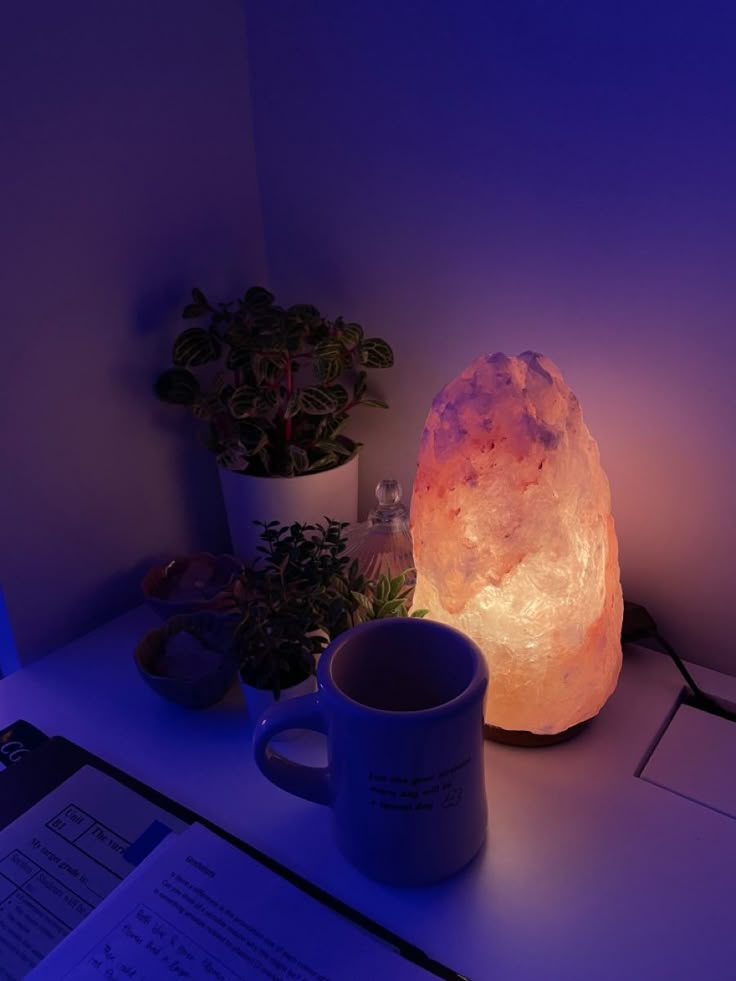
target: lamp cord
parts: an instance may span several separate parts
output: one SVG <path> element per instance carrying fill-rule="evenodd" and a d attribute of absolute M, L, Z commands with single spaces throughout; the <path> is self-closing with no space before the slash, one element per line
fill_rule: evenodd
<path fill-rule="evenodd" d="M 695 681 L 681 658 L 672 646 L 661 634 L 651 614 L 641 605 L 625 600 L 622 633 L 622 643 L 635 643 L 652 648 L 652 641 L 658 646 L 653 648 L 667 654 L 672 660 L 692 692 L 691 704 L 695 707 L 731 721 L 736 721 L 736 712 L 726 706 L 714 697 L 701 689 Z"/>

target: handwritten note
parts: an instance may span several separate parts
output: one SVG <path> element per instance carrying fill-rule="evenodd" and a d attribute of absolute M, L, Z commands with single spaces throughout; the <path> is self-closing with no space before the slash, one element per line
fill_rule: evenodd
<path fill-rule="evenodd" d="M 371 772 L 368 777 L 369 783 L 369 797 L 371 806 L 383 810 L 411 812 L 421 811 L 430 812 L 437 808 L 448 808 L 460 806 L 463 798 L 462 773 L 472 760 L 466 757 L 451 767 L 440 771 L 422 774 L 402 775 Z"/>

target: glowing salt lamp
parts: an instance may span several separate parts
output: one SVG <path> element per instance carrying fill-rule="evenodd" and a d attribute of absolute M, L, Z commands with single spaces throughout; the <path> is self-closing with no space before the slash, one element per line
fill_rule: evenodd
<path fill-rule="evenodd" d="M 618 553 L 607 478 L 600 464 L 598 447 L 584 423 L 579 403 L 553 362 L 541 355 L 527 351 L 516 358 L 498 354 L 480 357 L 435 396 L 422 435 L 411 506 L 411 521 L 417 581 L 413 607 L 429 609 L 429 617 L 458 627 L 478 643 L 488 660 L 490 679 L 485 710 L 486 723 L 500 736 L 527 733 L 551 740 L 597 714 L 615 688 L 621 665 L 622 593 L 619 578 Z"/>

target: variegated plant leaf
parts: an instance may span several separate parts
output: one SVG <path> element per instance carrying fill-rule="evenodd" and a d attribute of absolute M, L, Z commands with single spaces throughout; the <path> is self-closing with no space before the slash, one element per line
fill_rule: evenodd
<path fill-rule="evenodd" d="M 347 350 L 351 351 L 359 345 L 363 337 L 363 329 L 358 323 L 347 323 L 341 322 L 336 325 L 335 332 L 336 337 L 340 340 Z"/>
<path fill-rule="evenodd" d="M 237 419 L 244 419 L 259 414 L 258 405 L 259 407 L 260 390 L 254 386 L 250 385 L 242 385 L 235 389 L 228 402 L 228 407 L 233 417 Z"/>
<path fill-rule="evenodd" d="M 370 368 L 382 368 L 391 367 L 394 362 L 394 357 L 393 352 L 389 344 L 385 341 L 379 338 L 366 338 L 360 344 L 358 351 L 360 362 L 363 366 Z"/>
<path fill-rule="evenodd" d="M 237 440 L 228 440 L 222 448 L 217 454 L 216 458 L 219 465 L 225 469 L 240 472 L 247 470 L 249 462 L 250 455 L 242 444 Z"/>
<path fill-rule="evenodd" d="M 335 412 L 338 407 L 335 397 L 330 393 L 330 389 L 320 386 L 311 386 L 300 390 L 299 395 L 299 407 L 302 412 L 313 415 L 326 415 Z"/>
<path fill-rule="evenodd" d="M 282 355 L 267 353 L 257 353 L 252 356 L 252 365 L 255 378 L 259 385 L 274 385 L 278 383 L 285 373 L 286 367 L 286 359 Z"/>
<path fill-rule="evenodd" d="M 202 365 L 218 359 L 221 352 L 221 344 L 217 336 L 208 330 L 193 327 L 182 332 L 175 341 L 172 354 L 172 359 L 175 365 L 183 367 Z"/>
<path fill-rule="evenodd" d="M 196 377 L 186 369 L 175 368 L 163 372 L 156 381 L 154 385 L 154 390 L 157 397 L 164 402 L 182 405 L 192 405 L 198 398 L 200 394 L 200 386 Z"/>
<path fill-rule="evenodd" d="M 301 474 L 306 472 L 309 468 L 309 457 L 307 451 L 301 447 L 293 444 L 288 447 L 289 458 L 295 474 Z"/>

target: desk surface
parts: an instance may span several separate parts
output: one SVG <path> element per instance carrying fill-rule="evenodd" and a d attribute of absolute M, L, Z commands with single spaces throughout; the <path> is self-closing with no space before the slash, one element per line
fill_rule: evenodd
<path fill-rule="evenodd" d="M 444 884 L 422 889 L 394 889 L 369 881 L 347 864 L 333 843 L 329 808 L 302 801 L 275 788 L 255 769 L 250 749 L 251 725 L 236 687 L 218 707 L 194 713 L 163 701 L 139 680 L 131 654 L 136 642 L 157 620 L 146 608 L 140 608 L 0 681 L 0 727 L 22 717 L 51 734 L 65 735 L 236 834 L 475 981 L 529 981 L 533 979 L 723 979 L 736 977 L 736 905 L 733 898 L 736 846 L 736 820 L 634 776 L 682 691 L 679 675 L 666 657 L 637 647 L 627 649 L 619 688 L 601 714 L 574 741 L 541 750 L 525 750 L 491 744 L 485 746 L 490 820 L 487 847 L 467 869 Z M 736 702 L 736 679 L 693 667 L 697 680 L 708 690 Z M 308 739 L 293 749 L 307 757 L 319 751 Z"/>

